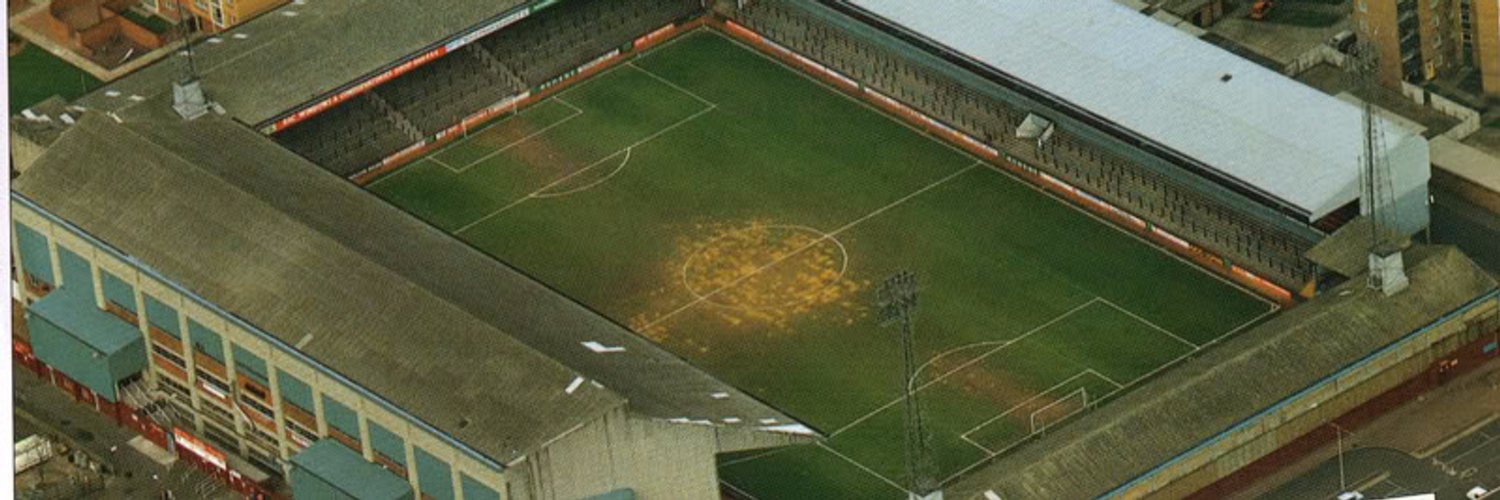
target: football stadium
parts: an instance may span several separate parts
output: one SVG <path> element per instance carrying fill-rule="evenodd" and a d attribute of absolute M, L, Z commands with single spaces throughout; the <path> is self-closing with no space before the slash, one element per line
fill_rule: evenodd
<path fill-rule="evenodd" d="M 1356 425 L 1497 354 L 1500 296 L 1494 281 L 1454 248 L 1421 244 L 1427 221 L 1427 140 L 1347 104 L 1108 0 L 1041 5 L 1018 0 L 548 0 L 310 1 L 287 4 L 69 103 L 53 99 L 14 119 L 19 139 L 41 151 L 14 182 L 12 234 L 27 328 L 13 346 L 20 365 L 245 493 L 265 498 L 604 499 L 647 498 L 1211 498 L 1234 491 L 1329 438 L 1325 423 Z M 915 276 L 909 329 L 896 328 L 880 297 L 890 275 Z M 1368 188 L 1360 155 L 1374 149 L 1383 160 L 1382 185 Z M 1399 249 L 1370 243 L 1388 231 Z"/>

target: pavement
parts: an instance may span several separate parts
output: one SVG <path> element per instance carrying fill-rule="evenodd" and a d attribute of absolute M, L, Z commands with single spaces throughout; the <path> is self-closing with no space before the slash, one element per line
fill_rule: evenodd
<path fill-rule="evenodd" d="M 1462 500 L 1468 490 L 1478 485 L 1490 489 L 1500 487 L 1500 421 L 1491 417 L 1486 424 L 1461 437 L 1429 456 L 1423 457 L 1406 451 L 1388 448 L 1357 448 L 1344 451 L 1341 465 L 1338 458 L 1327 461 L 1309 472 L 1262 497 L 1268 499 L 1305 500 L 1327 500 L 1346 490 L 1356 490 L 1374 499 L 1434 492 L 1439 500 Z"/>
<path fill-rule="evenodd" d="M 84 495 L 83 499 L 111 500 L 160 498 L 167 491 L 171 491 L 179 498 L 226 500 L 242 497 L 219 481 L 179 460 L 167 466 L 134 448 L 131 441 L 139 436 L 89 407 L 75 401 L 62 391 L 23 368 L 13 366 L 15 416 L 19 426 L 50 435 L 72 448 L 79 450 L 112 472 L 103 490 Z"/>
<path fill-rule="evenodd" d="M 1364 426 L 1345 433 L 1342 440 L 1342 475 L 1337 440 L 1232 497 L 1238 499 L 1331 500 L 1342 490 L 1357 490 L 1374 499 L 1419 493 L 1435 493 L 1439 500 L 1462 500 L 1469 489 L 1479 484 L 1491 490 L 1500 486 L 1500 362 L 1491 362 L 1422 396 Z"/>

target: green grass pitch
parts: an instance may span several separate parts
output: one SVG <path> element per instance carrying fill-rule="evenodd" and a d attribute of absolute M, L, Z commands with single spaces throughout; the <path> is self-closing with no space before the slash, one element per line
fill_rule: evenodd
<path fill-rule="evenodd" d="M 938 479 L 946 479 L 1024 440 L 1035 430 L 1099 405 L 1170 363 L 1275 310 L 1270 304 L 1047 195 L 967 155 L 709 30 L 699 30 L 582 82 L 377 180 L 371 191 L 633 328 L 700 366 L 832 436 L 824 443 L 721 457 L 723 482 L 758 498 L 900 498 L 903 484 L 899 339 L 895 330 L 881 327 L 872 313 L 875 288 L 884 276 L 908 268 L 921 280 L 915 339 L 923 365 L 914 383 L 926 414 Z"/>

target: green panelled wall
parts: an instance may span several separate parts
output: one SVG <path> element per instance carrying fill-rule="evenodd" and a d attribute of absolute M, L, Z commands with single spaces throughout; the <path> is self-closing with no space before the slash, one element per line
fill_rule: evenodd
<path fill-rule="evenodd" d="M 358 441 L 360 436 L 357 414 L 351 409 L 335 400 L 324 395 L 323 400 L 324 417 L 330 427 L 334 428 Z"/>
<path fill-rule="evenodd" d="M 181 339 L 181 330 L 177 310 L 159 301 L 148 294 L 144 294 L 144 300 L 147 319 L 150 324 L 161 330 Z"/>
<path fill-rule="evenodd" d="M 314 408 L 312 392 L 310 386 L 288 373 L 277 369 L 277 380 L 280 394 L 284 402 L 288 402 L 294 405 L 310 414 L 314 414 Z"/>
<path fill-rule="evenodd" d="M 233 346 L 233 354 L 237 372 L 264 385 L 268 385 L 267 370 L 264 360 L 258 356 L 244 349 L 237 345 Z"/>
<path fill-rule="evenodd" d="M 53 275 L 51 255 L 48 249 L 48 243 L 45 236 L 19 223 L 15 223 L 15 230 L 22 267 L 27 274 L 40 281 L 53 285 L 57 284 Z"/>
<path fill-rule="evenodd" d="M 58 246 L 59 261 L 62 275 L 63 285 L 73 291 L 87 297 L 91 302 L 95 290 L 91 273 L 91 267 L 88 261 L 64 247 Z"/>
<path fill-rule="evenodd" d="M 293 496 L 298 499 L 319 499 L 400 500 L 413 498 L 412 489 L 406 481 L 381 467 L 363 460 L 360 455 L 333 440 L 323 439 L 291 457 L 292 470 L 291 483 Z"/>
<path fill-rule="evenodd" d="M 421 493 L 437 500 L 452 500 L 454 495 L 450 465 L 424 451 L 419 447 L 414 447 L 414 456 L 416 464 L 416 470 Z"/>
<path fill-rule="evenodd" d="M 465 500 L 500 500 L 500 496 L 497 491 L 484 485 L 466 474 L 461 474 L 461 486 Z"/>
<path fill-rule="evenodd" d="M 367 424 L 371 448 L 404 467 L 406 466 L 404 440 L 400 437 L 372 421 Z"/>
<path fill-rule="evenodd" d="M 121 279 L 101 269 L 100 274 L 102 291 L 105 299 L 118 305 L 132 312 L 136 312 L 136 306 L 133 287 Z"/>
<path fill-rule="evenodd" d="M 224 354 L 223 345 L 221 337 L 210 329 L 189 318 L 188 321 L 189 337 L 195 351 L 200 352 L 221 363 L 224 363 Z"/>

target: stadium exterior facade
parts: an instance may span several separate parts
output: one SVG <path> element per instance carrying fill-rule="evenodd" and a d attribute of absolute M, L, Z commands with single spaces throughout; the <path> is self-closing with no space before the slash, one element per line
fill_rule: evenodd
<path fill-rule="evenodd" d="M 1315 296 L 1330 273 L 1303 255 L 1360 212 L 1352 157 L 1267 141 L 1264 151 L 1225 151 L 1127 120 L 1134 111 L 1105 109 L 1126 95 L 1100 102 L 1047 87 L 1046 74 L 1011 73 L 1018 62 L 966 50 L 893 2 L 782 0 L 739 2 L 619 2 L 631 22 L 566 62 L 514 66 L 483 39 L 522 33 L 544 38 L 544 20 L 607 2 L 484 2 L 445 0 L 427 17 L 391 1 L 369 0 L 350 6 L 286 6 L 299 16 L 262 16 L 240 27 L 247 43 L 203 47 L 204 87 L 228 114 L 181 123 L 169 110 L 172 65 L 157 64 L 79 101 L 88 111 L 53 143 L 12 192 L 14 255 L 33 329 L 16 347 L 20 360 L 80 398 L 233 481 L 245 483 L 237 455 L 304 488 L 355 488 L 329 476 L 397 478 L 400 487 L 371 493 L 442 498 L 709 498 L 717 496 L 714 454 L 804 442 L 818 434 L 534 281 L 391 208 L 344 180 L 363 182 L 495 115 L 697 25 L 710 24 L 1207 267 L 1289 305 Z M 1433 290 L 1439 278 L 1462 285 L 1410 309 L 1377 336 L 1352 336 L 1317 357 L 1316 367 L 1278 379 L 1292 391 L 1411 333 L 1432 351 L 1402 351 L 1400 361 L 1446 355 L 1452 338 L 1482 339 L 1495 317 L 1494 282 L 1472 275 L 1450 251 L 1421 256 L 1416 289 Z M 488 95 L 459 94 L 479 105 L 421 119 L 374 90 L 441 68 L 462 50 L 480 64 L 505 67 L 482 80 L 505 83 Z M 1420 138 L 1387 129 L 1407 233 L 1426 226 L 1426 147 Z M 1067 492 L 1099 494 L 1128 481 L 1127 496 L 1164 491 L 1200 466 L 1165 479 L 1129 480 L 1194 444 L 1167 441 Z M 1002 471 L 1020 470 L 1007 461 L 989 465 L 960 480 L 956 491 L 974 496 L 994 488 L 1020 496 L 1049 494 Z M 1235 353 L 1260 353 L 1308 338 L 1306 317 L 1294 317 L 1245 335 Z M 344 22 L 373 30 L 384 21 L 407 18 L 419 26 L 382 33 L 387 43 L 309 36 Z M 304 452 L 353 455 L 362 470 L 324 471 L 298 464 Z M 1330 129 L 1349 130 L 1354 112 L 1267 80 L 1336 118 Z M 1198 102 L 1173 116 L 1210 128 L 1229 111 Z M 1261 83 L 1264 70 L 1214 58 L 1226 68 L 1194 69 Z M 1089 15 L 1156 36 L 1155 27 L 1110 17 L 1124 13 L 1099 0 Z M 1213 436 L 1243 417 L 1238 407 L 1193 424 Z M 1361 294 L 1361 304 L 1323 318 L 1352 318 L 1391 305 Z M 373 127 L 344 128 L 360 106 L 381 110 Z M 1273 391 L 1246 400 L 1248 414 L 1274 406 L 1286 393 Z M 1021 451 L 1036 464 L 1065 464 L 1038 443 Z M 1261 163 L 1212 162 L 1214 155 L 1252 155 Z M 1295 165 L 1317 171 L 1288 172 L 1275 155 L 1291 151 Z M 1082 430 L 1050 437 L 1051 443 L 1096 438 Z M 1274 444 L 1260 443 L 1235 463 L 1250 463 Z M 326 53 L 351 53 L 345 64 L 326 67 Z M 335 169 L 321 154 L 358 156 Z M 1220 143 L 1266 130 L 1224 131 Z M 1378 357 L 1369 374 L 1395 366 L 1394 358 Z M 1174 487 L 1204 486 L 1233 469 Z M 266 89 L 273 68 L 290 76 Z M 436 343 L 413 332 L 450 332 Z M 501 299 L 462 290 L 501 290 Z M 1208 373 L 1183 369 L 1189 382 Z M 1232 453 L 1228 446 L 1195 459 Z"/>

